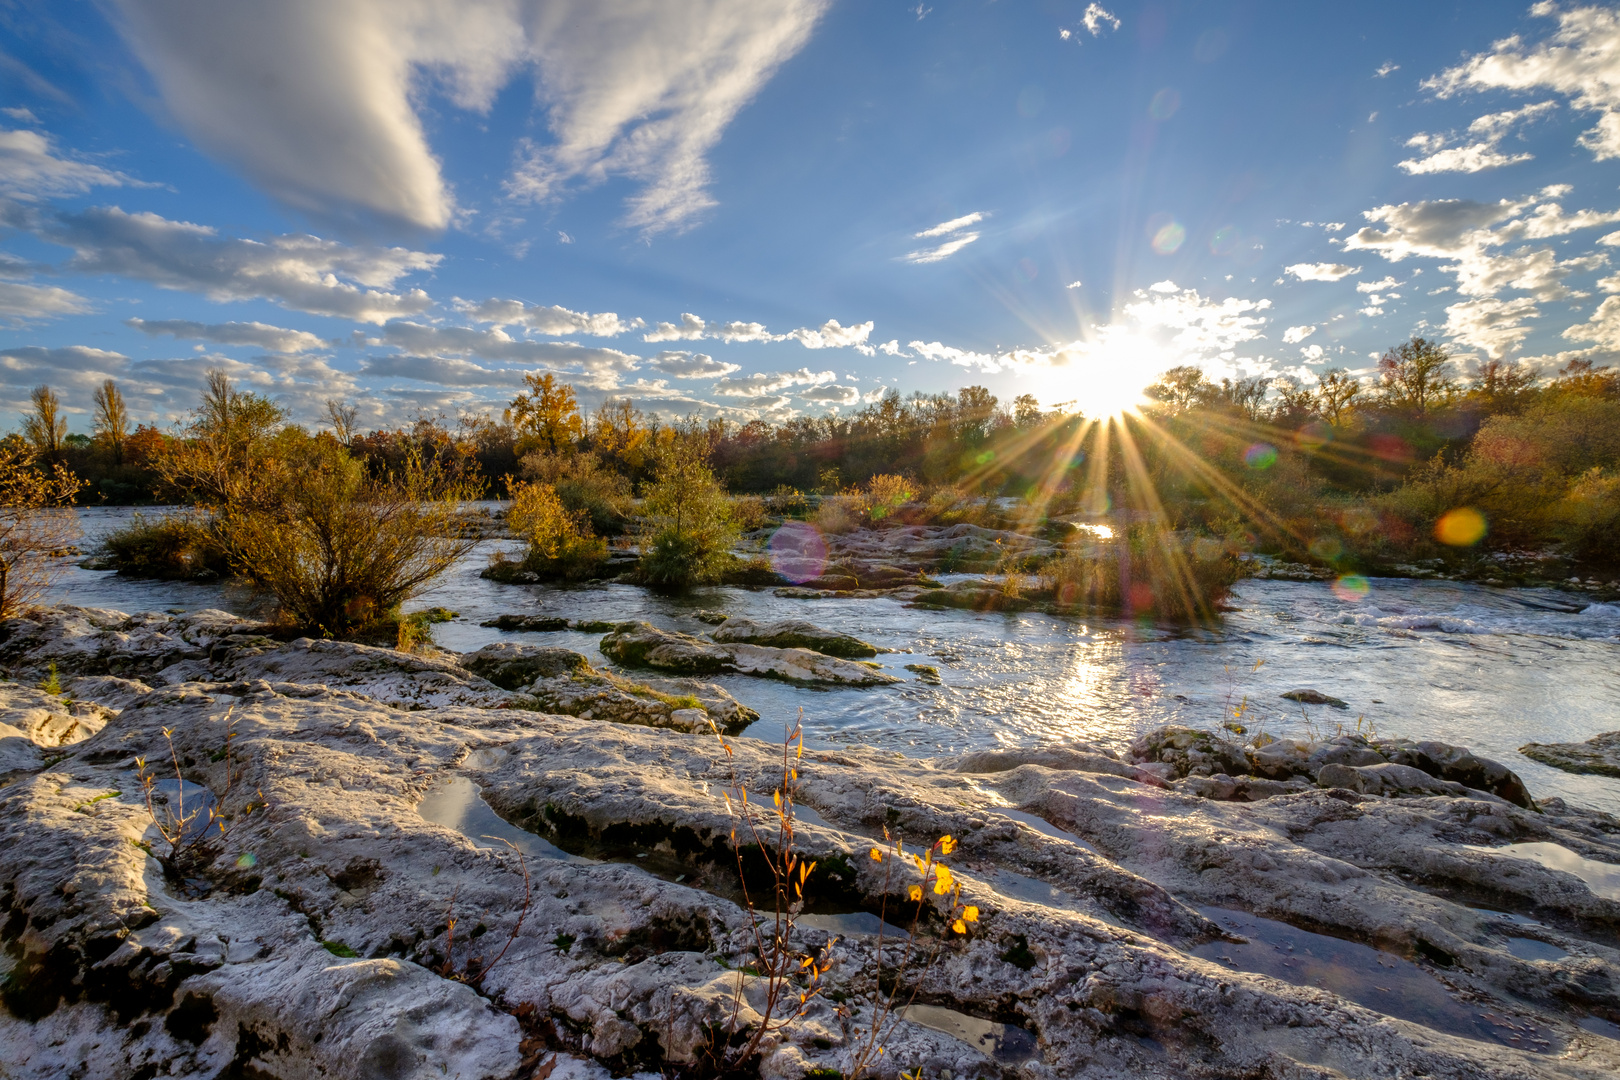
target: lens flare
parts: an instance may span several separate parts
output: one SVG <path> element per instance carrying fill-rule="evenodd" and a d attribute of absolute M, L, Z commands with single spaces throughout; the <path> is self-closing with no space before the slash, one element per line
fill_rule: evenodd
<path fill-rule="evenodd" d="M 1250 469 L 1263 470 L 1270 468 L 1277 461 L 1278 455 L 1277 449 L 1273 444 L 1258 442 L 1249 446 L 1244 453 L 1244 462 Z"/>
<path fill-rule="evenodd" d="M 1181 97 L 1178 91 L 1173 88 L 1164 88 L 1155 94 L 1150 103 L 1149 111 L 1154 120 L 1163 121 L 1168 119 L 1178 110 L 1181 103 Z"/>
<path fill-rule="evenodd" d="M 1240 239 L 1239 231 L 1234 226 L 1225 226 L 1216 230 L 1209 242 L 1209 249 L 1213 255 L 1223 256 L 1231 254 L 1238 246 Z"/>
<path fill-rule="evenodd" d="M 819 531 L 814 526 L 804 522 L 788 521 L 772 535 L 767 544 L 767 552 L 773 568 L 785 578 L 796 583 L 801 583 L 821 576 L 825 571 L 827 560 L 826 544 Z"/>
<path fill-rule="evenodd" d="M 1487 523 L 1483 514 L 1472 508 L 1465 507 L 1452 510 L 1441 517 L 1436 525 L 1434 534 L 1437 540 L 1450 546 L 1465 547 L 1477 544 L 1487 532 Z"/>
<path fill-rule="evenodd" d="M 1171 254 L 1177 251 L 1185 241 L 1186 235 L 1186 228 L 1178 222 L 1173 220 L 1158 229 L 1153 235 L 1152 244 L 1155 251 L 1160 254 Z"/>
<path fill-rule="evenodd" d="M 1335 596 L 1342 601 L 1349 602 L 1357 602 L 1366 598 L 1370 592 L 1370 584 L 1367 578 L 1361 575 L 1349 574 L 1340 577 L 1331 585 L 1331 589 Z"/>

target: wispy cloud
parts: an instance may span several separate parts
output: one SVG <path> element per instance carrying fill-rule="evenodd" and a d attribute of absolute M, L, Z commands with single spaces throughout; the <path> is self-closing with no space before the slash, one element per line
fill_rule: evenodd
<path fill-rule="evenodd" d="M 62 156 L 55 150 L 51 137 L 38 132 L 25 130 L 0 131 L 0 193 L 22 199 L 47 198 L 81 194 L 96 186 L 121 186 L 131 183 L 130 177 L 92 163 Z"/>
<path fill-rule="evenodd" d="M 1498 146 L 1515 126 L 1547 116 L 1557 108 L 1557 102 L 1547 101 L 1507 111 L 1481 116 L 1470 124 L 1469 133 L 1476 140 L 1465 145 L 1451 146 L 1454 136 L 1420 133 L 1407 140 L 1406 145 L 1417 149 L 1426 156 L 1400 161 L 1397 166 L 1409 174 L 1452 172 L 1472 173 L 1531 160 L 1534 156 L 1527 152 L 1503 153 Z"/>
<path fill-rule="evenodd" d="M 1301 281 L 1335 282 L 1360 272 L 1362 268 L 1332 263 L 1300 263 L 1286 266 L 1283 271 Z"/>
<path fill-rule="evenodd" d="M 1521 91 L 1549 89 L 1566 95 L 1574 108 L 1599 114 L 1596 125 L 1581 136 L 1580 142 L 1598 160 L 1620 157 L 1620 11 L 1587 5 L 1561 10 L 1555 3 L 1539 2 L 1530 9 L 1533 16 L 1557 18 L 1557 27 L 1549 38 L 1529 48 L 1518 34 L 1498 41 L 1491 48 L 1423 83 L 1443 98 L 1468 90 L 1505 89 Z"/>
<path fill-rule="evenodd" d="M 165 335 L 183 339 L 192 339 L 227 345 L 249 345 L 279 353 L 294 354 L 318 350 L 329 344 L 318 336 L 305 331 L 286 329 L 255 321 L 211 324 L 182 320 L 165 320 L 149 321 L 132 317 L 125 324 L 152 337 Z"/>

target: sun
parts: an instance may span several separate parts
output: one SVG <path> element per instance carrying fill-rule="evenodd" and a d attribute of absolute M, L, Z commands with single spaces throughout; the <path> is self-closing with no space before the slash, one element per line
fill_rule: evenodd
<path fill-rule="evenodd" d="M 1086 417 L 1096 420 L 1115 418 L 1134 411 L 1145 403 L 1144 389 L 1166 368 L 1162 347 L 1156 342 L 1137 334 L 1105 333 L 1099 339 L 1069 353 L 1069 363 L 1051 367 L 1046 374 L 1051 383 L 1043 389 L 1043 398 L 1052 402 L 1071 404 Z"/>

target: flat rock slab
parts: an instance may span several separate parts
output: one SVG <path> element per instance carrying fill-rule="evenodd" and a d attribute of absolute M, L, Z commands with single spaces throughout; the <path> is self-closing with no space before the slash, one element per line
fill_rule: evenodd
<path fill-rule="evenodd" d="M 747 644 L 786 649 L 794 648 L 807 649 L 830 656 L 845 658 L 862 658 L 875 656 L 879 651 L 877 647 L 852 636 L 831 631 L 804 620 L 782 620 L 762 623 L 734 616 L 721 623 L 710 635 L 717 642 L 725 644 Z"/>
<path fill-rule="evenodd" d="M 764 988 L 740 972 L 755 963 L 756 917 L 742 904 L 732 834 L 774 830 L 773 790 L 784 782 L 781 745 L 540 712 L 457 665 L 378 650 L 312 655 L 295 643 L 245 658 L 227 646 L 152 689 L 105 675 L 71 684 L 106 723 L 93 732 L 31 689 L 0 686 L 0 704 L 41 738 L 67 737 L 47 762 L 0 783 L 0 881 L 9 969 L 0 996 L 0 1069 L 8 1078 L 216 1076 L 517 1080 L 542 1072 L 572 1080 L 692 1072 L 730 1016 L 757 1025 Z M 855 748 L 805 750 L 790 803 L 809 899 L 849 925 L 798 924 L 793 949 L 812 954 L 838 938 L 823 987 L 748 1072 L 773 1080 L 850 1072 L 855 1028 L 872 1026 L 879 974 L 893 974 L 904 943 L 867 933 L 879 915 L 917 935 L 930 959 L 908 969 L 931 1013 L 905 1014 L 885 1031 L 881 1074 L 993 1078 L 1015 1072 L 972 1032 L 1016 1028 L 1020 1078 L 1426 1076 L 1438 1080 L 1606 1080 L 1620 1072 L 1620 1043 L 1581 1026 L 1620 1012 L 1620 903 L 1580 875 L 1620 862 L 1620 821 L 1546 799 L 1539 814 L 1478 793 L 1394 798 L 1288 780 L 1269 799 L 1236 802 L 1229 774 L 1201 772 L 1233 761 L 1223 745 L 1171 731 L 1143 744 L 1160 758 L 1135 764 L 1077 744 L 932 762 Z M 202 786 L 229 818 L 176 882 L 147 851 L 165 854 L 131 761 L 170 761 L 170 745 L 188 784 Z M 910 858 L 871 859 L 886 830 L 913 852 L 948 834 L 958 846 L 946 859 L 976 919 L 959 934 L 937 917 L 947 900 L 924 890 L 925 918 L 914 923 L 901 899 L 918 879 Z M 1271 942 L 1299 938 L 1298 928 L 1326 928 L 1365 954 L 1370 995 L 1355 997 L 1315 955 L 1282 955 Z M 387 702 L 409 677 L 455 674 L 494 702 L 409 711 Z M 484 834 L 525 828 L 577 858 L 519 857 Z M 210 679 L 249 661 L 318 682 Z M 466 817 L 422 816 L 423 799 L 452 789 L 469 798 Z M 1318 767 L 1425 782 L 1390 763 Z M 472 956 L 506 957 L 471 986 Z M 1234 932 L 1275 957 L 1255 968 Z M 1433 1011 L 1400 990 L 1432 983 Z M 1214 909 L 1245 913 L 1229 930 L 1210 920 Z M 1514 853 L 1517 845 L 1566 856 L 1537 862 Z M 1370 747 L 1336 742 L 1330 754 L 1355 756 Z"/>
<path fill-rule="evenodd" d="M 804 684 L 822 684 L 866 687 L 899 683 L 903 680 L 861 663 L 830 657 L 802 648 L 777 648 L 744 644 L 724 644 L 685 634 L 661 630 L 643 622 L 621 624 L 614 632 L 603 638 L 599 647 L 604 655 L 625 666 L 647 667 L 684 675 L 738 673 Z"/>
<path fill-rule="evenodd" d="M 1544 744 L 1533 743 L 1520 747 L 1520 752 L 1531 759 L 1570 773 L 1620 777 L 1620 732 L 1611 732 L 1598 735 L 1583 743 Z"/>

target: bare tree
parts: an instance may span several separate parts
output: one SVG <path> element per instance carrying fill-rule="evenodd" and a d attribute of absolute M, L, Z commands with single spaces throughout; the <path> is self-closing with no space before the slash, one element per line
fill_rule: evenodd
<path fill-rule="evenodd" d="M 336 439 L 346 447 L 351 447 L 357 434 L 358 407 L 343 400 L 334 398 L 325 402 L 329 422 L 332 426 Z"/>
<path fill-rule="evenodd" d="M 38 455 L 48 458 L 54 458 L 59 455 L 67 433 L 67 421 L 61 410 L 61 402 L 55 392 L 47 385 L 40 385 L 29 394 L 34 412 L 24 418 L 22 434 Z"/>
<path fill-rule="evenodd" d="M 96 410 L 94 429 L 96 436 L 105 442 L 111 452 L 115 465 L 123 465 L 125 444 L 129 434 L 129 419 L 124 399 L 114 380 L 109 378 L 93 393 L 93 400 Z"/>
<path fill-rule="evenodd" d="M 1409 341 L 1386 352 L 1379 362 L 1380 388 L 1385 403 L 1393 408 L 1409 410 L 1421 418 L 1433 407 L 1449 400 L 1455 391 L 1456 382 L 1449 352 L 1439 344 L 1414 336 Z"/>
<path fill-rule="evenodd" d="M 37 467 L 37 456 L 33 450 L 12 446 L 0 446 L 0 618 L 12 617 L 33 603 L 54 578 L 60 566 L 60 554 L 79 534 L 77 518 L 70 505 L 83 483 L 59 462 L 47 470 Z"/>

